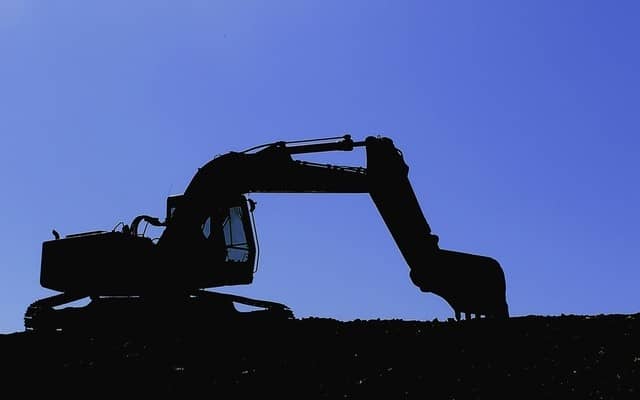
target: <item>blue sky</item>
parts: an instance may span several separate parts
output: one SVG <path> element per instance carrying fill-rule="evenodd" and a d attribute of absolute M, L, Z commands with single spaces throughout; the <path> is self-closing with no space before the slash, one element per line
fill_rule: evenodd
<path fill-rule="evenodd" d="M 112 227 L 141 213 L 163 216 L 166 195 L 182 192 L 197 169 L 215 155 L 268 142 L 352 134 L 357 139 L 379 134 L 392 138 L 410 166 L 410 179 L 427 217 L 443 248 L 494 256 L 506 272 L 508 299 L 513 316 L 640 312 L 638 234 L 640 223 L 638 177 L 640 86 L 638 2 L 554 1 L 459 1 L 173 1 L 47 2 L 3 0 L 0 6 L 0 184 L 3 190 L 0 200 L 0 332 L 22 331 L 22 315 L 30 302 L 55 293 L 39 287 L 40 243 L 50 239 L 53 227 L 63 235 Z M 251 286 L 224 288 L 228 292 L 287 303 L 299 317 L 445 319 L 453 315 L 448 306 L 434 295 L 421 293 L 409 280 L 407 267 L 371 200 L 365 195 L 254 195 L 261 250 L 259 270 Z M 359 152 L 306 158 L 316 161 L 363 165 L 365 154 Z"/>

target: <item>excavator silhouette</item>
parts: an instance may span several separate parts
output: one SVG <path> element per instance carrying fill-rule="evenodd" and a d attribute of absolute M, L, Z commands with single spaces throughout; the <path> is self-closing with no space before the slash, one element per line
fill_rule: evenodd
<path fill-rule="evenodd" d="M 369 193 L 408 265 L 412 282 L 424 292 L 431 292 L 443 298 L 453 308 L 456 318 L 509 318 L 504 272 L 497 261 L 488 257 L 440 249 L 437 236 L 432 233 L 408 179 L 408 168 L 401 153 L 389 138 L 368 136 L 364 141 L 352 141 L 350 136 L 265 144 L 240 152 L 230 152 L 213 159 L 199 169 L 182 195 L 168 196 L 165 221 L 146 215 L 137 216 L 129 225 L 122 225 L 120 230 L 86 232 L 62 237 L 54 230 L 55 239 L 43 242 L 40 282 L 43 287 L 62 293 L 36 301 L 28 307 L 24 318 L 26 331 L 64 330 L 87 326 L 111 326 L 115 324 L 163 324 L 182 318 L 184 324 L 208 319 L 225 320 L 256 318 L 293 319 L 293 312 L 283 304 L 204 290 L 208 288 L 252 283 L 255 270 L 257 246 L 252 213 L 256 204 L 245 196 L 250 193 Z M 366 148 L 366 167 L 338 166 L 294 160 L 291 155 L 335 151 L 349 151 L 359 147 Z M 142 222 L 163 228 L 161 236 L 153 240 L 138 231 Z M 239 312 L 234 304 L 245 304 L 256 308 L 250 312 Z M 82 307 L 73 307 L 68 304 L 89 297 L 91 302 Z"/>

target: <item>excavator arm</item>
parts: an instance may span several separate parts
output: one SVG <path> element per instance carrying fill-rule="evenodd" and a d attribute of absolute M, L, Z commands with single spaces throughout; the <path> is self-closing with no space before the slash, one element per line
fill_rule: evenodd
<path fill-rule="evenodd" d="M 492 258 L 442 249 L 438 245 L 438 237 L 432 233 L 408 178 L 408 168 L 400 151 L 396 149 L 391 139 L 382 137 L 368 137 L 365 141 L 355 142 L 348 135 L 336 141 L 318 143 L 310 141 L 296 142 L 279 142 L 253 148 L 243 152 L 231 152 L 215 158 L 200 168 L 184 192 L 168 212 L 165 229 L 158 243 L 164 260 L 170 260 L 168 266 L 179 262 L 196 265 L 195 255 L 202 259 L 202 252 L 196 250 L 197 243 L 202 241 L 202 229 L 218 210 L 224 210 L 221 221 L 229 221 L 234 213 L 247 212 L 246 208 L 239 208 L 239 201 L 245 193 L 368 193 L 371 197 L 409 267 L 411 280 L 424 292 L 432 292 L 447 301 L 455 311 L 456 318 L 460 319 L 461 314 L 494 317 L 508 317 L 508 307 L 506 302 L 504 273 L 498 262 Z M 359 147 L 366 148 L 367 168 L 312 163 L 293 159 L 292 155 L 333 151 L 349 151 Z M 221 268 L 216 276 L 193 272 L 187 275 L 199 277 L 199 287 L 206 287 L 233 284 L 248 274 L 247 268 L 254 260 L 249 260 L 242 269 L 239 263 L 228 267 L 225 273 Z M 252 237 L 247 237 L 247 248 L 252 248 Z M 245 221 L 245 232 L 252 231 Z M 230 214 L 226 209 L 239 209 Z M 194 262 L 187 262 L 190 253 Z"/>

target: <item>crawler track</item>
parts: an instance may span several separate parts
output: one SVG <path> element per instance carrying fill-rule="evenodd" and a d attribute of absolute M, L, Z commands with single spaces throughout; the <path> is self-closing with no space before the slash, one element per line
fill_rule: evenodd
<path fill-rule="evenodd" d="M 199 290 L 188 294 L 158 296 L 92 297 L 90 303 L 81 307 L 74 307 L 67 304 L 90 296 L 83 294 L 60 294 L 36 301 L 27 308 L 24 318 L 25 331 L 30 332 L 75 331 L 90 331 L 101 332 L 117 330 L 128 331 L 167 329 L 181 329 L 212 324 L 227 324 L 238 323 L 250 320 L 285 320 L 294 318 L 293 312 L 284 304 L 203 290 Z M 233 303 L 254 307 L 255 311 L 239 312 Z"/>

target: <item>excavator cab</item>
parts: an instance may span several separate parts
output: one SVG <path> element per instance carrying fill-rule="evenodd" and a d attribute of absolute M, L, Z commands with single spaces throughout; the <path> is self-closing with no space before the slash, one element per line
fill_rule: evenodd
<path fill-rule="evenodd" d="M 212 206 L 206 213 L 200 227 L 202 237 L 215 262 L 227 262 L 248 264 L 253 268 L 256 252 L 256 247 L 252 230 L 252 222 L 249 216 L 255 206 L 254 202 L 250 202 L 243 195 L 227 206 Z M 170 223 L 172 215 L 180 203 L 183 195 L 174 195 L 167 198 L 167 216 L 166 220 Z M 251 206 L 251 210 L 247 207 L 248 202 Z"/>
<path fill-rule="evenodd" d="M 257 253 L 257 248 L 253 230 L 252 211 L 256 204 L 241 195 L 224 202 L 214 201 L 210 204 L 201 208 L 200 212 L 192 219 L 189 227 L 182 227 L 181 240 L 176 242 L 161 240 L 161 247 L 166 246 L 170 249 L 168 253 L 169 257 L 178 255 L 189 259 L 188 265 L 193 268 L 191 277 L 193 280 L 185 285 L 194 288 L 203 288 L 227 285 L 247 284 L 252 282 Z M 166 221 L 167 227 L 171 229 L 175 211 L 185 206 L 186 200 L 183 195 L 175 195 L 167 198 L 167 216 Z M 190 239 L 184 241 L 185 236 Z"/>

